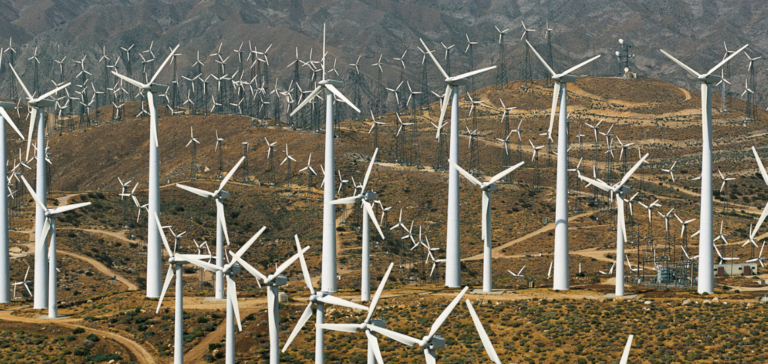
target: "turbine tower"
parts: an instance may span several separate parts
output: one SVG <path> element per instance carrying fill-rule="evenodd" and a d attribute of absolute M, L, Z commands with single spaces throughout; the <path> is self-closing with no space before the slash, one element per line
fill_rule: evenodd
<path fill-rule="evenodd" d="M 168 86 L 160 84 L 155 82 L 165 66 L 171 59 L 180 45 L 176 45 L 148 82 L 144 84 L 126 76 L 120 74 L 113 70 L 112 73 L 116 76 L 146 92 L 149 107 L 150 121 L 149 164 L 148 199 L 148 210 L 147 259 L 146 294 L 148 298 L 157 298 L 161 295 L 162 269 L 162 261 L 160 237 L 154 222 L 155 216 L 160 213 L 159 166 L 159 158 L 157 130 L 157 104 L 156 95 L 166 92 Z"/>
<path fill-rule="evenodd" d="M 336 247 L 336 216 L 335 206 L 330 203 L 334 198 L 334 124 L 333 111 L 334 95 L 360 114 L 359 109 L 348 100 L 337 88 L 343 86 L 341 81 L 326 79 L 325 64 L 325 39 L 326 29 L 324 23 L 323 34 L 322 79 L 314 90 L 289 114 L 294 115 L 325 89 L 326 111 L 325 144 L 325 173 L 323 215 L 323 235 L 321 292 L 327 294 L 337 292 Z M 316 340 L 315 363 L 324 364 L 324 337 L 322 329 L 316 328 Z M 321 324 L 324 317 L 324 304 L 318 301 L 317 308 L 317 323 Z"/>
<path fill-rule="evenodd" d="M 38 97 L 33 96 L 22 81 L 12 65 L 9 65 L 14 75 L 18 81 L 28 99 L 27 103 L 31 109 L 30 114 L 30 123 L 27 140 L 26 157 L 28 161 L 32 135 L 35 129 L 34 124 L 38 123 L 37 147 L 36 166 L 36 191 L 42 201 L 47 200 L 46 171 L 46 141 L 44 108 L 55 106 L 55 100 L 48 98 L 59 91 L 68 87 L 71 83 L 66 83 Z M 46 257 L 41 254 L 36 254 L 35 258 L 34 283 L 34 309 L 47 309 L 48 300 L 47 289 L 48 285 L 47 276 L 48 262 Z M 37 206 L 35 217 L 35 246 L 38 250 L 44 243 L 42 233 L 47 211 Z"/>
<path fill-rule="evenodd" d="M 452 164 L 449 169 L 448 205 L 446 231 L 446 277 L 445 282 L 446 286 L 456 288 L 461 286 L 461 268 L 459 212 L 459 191 L 458 170 Z M 441 66 L 421 38 L 422 45 L 440 72 L 445 78 L 446 88 L 441 105 L 441 112 L 437 127 L 436 139 L 439 139 L 441 130 L 444 126 L 443 121 L 450 101 L 451 109 L 450 138 L 450 146 L 449 159 L 459 164 L 459 151 L 458 141 L 459 137 L 458 104 L 458 86 L 467 84 L 467 78 L 493 70 L 496 66 L 489 67 L 454 76 L 450 76 Z"/>
<path fill-rule="evenodd" d="M 702 141 L 701 186 L 699 252 L 698 281 L 698 293 L 706 293 L 710 294 L 714 293 L 713 255 L 712 234 L 713 236 L 712 175 L 712 121 L 711 92 L 712 85 L 717 83 L 721 77 L 712 74 L 716 71 L 749 45 L 745 45 L 723 60 L 705 74 L 700 74 L 662 49 L 662 53 L 691 74 L 695 76 L 700 83 L 702 99 Z"/>
<path fill-rule="evenodd" d="M 560 99 L 557 159 L 556 205 L 555 227 L 553 290 L 569 290 L 568 247 L 568 203 L 567 148 L 568 136 L 567 113 L 567 90 L 566 86 L 568 82 L 575 82 L 576 76 L 570 75 L 570 73 L 597 59 L 600 55 L 591 58 L 559 74 L 552 69 L 530 43 L 526 40 L 528 46 L 551 74 L 554 85 L 552 107 L 548 132 L 548 140 L 552 141 L 552 132 L 558 98 Z"/>
<path fill-rule="evenodd" d="M 483 292 L 489 293 L 492 292 L 492 269 L 491 265 L 492 257 L 492 237 L 491 218 L 492 214 L 491 203 L 491 193 L 499 188 L 496 183 L 510 173 L 524 164 L 524 162 L 520 162 L 514 166 L 510 167 L 494 176 L 488 182 L 481 182 L 469 173 L 449 159 L 450 164 L 455 168 L 469 181 L 480 188 L 482 192 L 482 239 L 484 243 L 483 256 L 484 256 L 483 267 Z"/>
<path fill-rule="evenodd" d="M 616 229 L 617 233 L 616 244 L 616 277 L 615 296 L 620 297 L 624 296 L 624 266 L 623 261 L 625 256 L 624 249 L 624 245 L 627 240 L 624 209 L 624 196 L 629 194 L 631 187 L 625 185 L 631 176 L 644 162 L 647 158 L 649 154 L 645 154 L 625 175 L 622 180 L 612 186 L 602 181 L 586 177 L 579 174 L 579 178 L 611 194 L 611 198 L 615 194 L 617 210 L 617 222 Z"/>
<path fill-rule="evenodd" d="M 0 303 L 7 303 L 11 302 L 10 286 L 11 288 L 10 275 L 8 217 L 8 196 L 5 192 L 0 195 L 0 278 Z M 10 117 L 7 113 L 5 109 L 13 109 L 16 105 L 11 102 L 0 102 L 0 141 L 3 143 L 0 146 L 0 172 L 3 176 L 8 175 L 6 169 L 7 156 L 6 155 L 6 127 L 5 122 L 9 123 L 23 141 L 25 139 Z M 0 182 L 0 191 L 6 191 L 8 188 L 8 180 L 4 178 Z"/>

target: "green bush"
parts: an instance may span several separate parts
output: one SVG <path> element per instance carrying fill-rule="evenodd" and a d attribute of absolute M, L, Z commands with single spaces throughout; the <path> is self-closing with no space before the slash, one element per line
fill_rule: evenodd
<path fill-rule="evenodd" d="M 86 339 L 94 342 L 98 342 L 100 340 L 97 335 L 96 335 L 92 333 L 88 335 L 87 334 Z"/>
<path fill-rule="evenodd" d="M 75 335 L 80 334 L 85 332 L 85 329 L 81 327 L 76 327 L 78 328 L 73 329 L 73 332 Z"/>

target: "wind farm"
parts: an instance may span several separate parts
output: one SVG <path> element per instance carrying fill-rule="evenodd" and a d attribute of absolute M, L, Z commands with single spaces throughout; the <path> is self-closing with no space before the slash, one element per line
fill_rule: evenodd
<path fill-rule="evenodd" d="M 445 9 L 419 4 L 314 4 L 305 9 L 283 4 L 251 7 L 220 2 L 193 4 L 181 1 L 169 16 L 156 9 L 148 19 L 124 20 L 144 27 L 129 27 L 94 6 L 33 5 L 0 34 L 0 91 L 0 135 L 4 135 L 5 205 L 0 222 L 0 362 L 225 363 L 559 363 L 762 362 L 768 360 L 760 334 L 768 297 L 766 251 L 768 124 L 761 81 L 766 77 L 761 40 L 748 32 L 725 34 L 727 16 L 710 26 L 723 32 L 683 41 L 680 30 L 658 39 L 664 11 L 656 9 L 633 40 L 625 33 L 632 20 L 619 20 L 620 35 L 580 30 L 579 8 L 561 18 L 542 12 L 548 5 L 514 14 L 486 9 Z M 29 24 L 40 6 L 61 19 L 60 28 Z M 91 28 L 96 16 L 115 20 L 115 33 Z M 214 24 L 208 14 L 226 7 L 225 24 Z M 72 34 L 76 25 L 89 37 L 64 38 L 56 29 Z M 673 1 L 667 10 L 697 13 Z M 145 4 L 128 4 L 124 10 L 149 11 Z M 390 25 L 376 17 L 404 14 Z M 356 22 L 373 13 L 367 30 Z M 595 16 L 608 16 L 612 10 L 593 9 Z M 483 21 L 468 23 L 466 13 Z"/>

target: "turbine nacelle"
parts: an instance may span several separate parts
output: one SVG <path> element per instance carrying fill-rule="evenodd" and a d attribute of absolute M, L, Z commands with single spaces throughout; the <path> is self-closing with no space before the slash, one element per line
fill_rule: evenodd
<path fill-rule="evenodd" d="M 565 83 L 572 83 L 576 81 L 577 77 L 573 75 L 567 74 L 562 74 L 560 75 L 556 75 L 551 77 L 552 80 L 556 82 Z"/>
<path fill-rule="evenodd" d="M 324 85 L 328 84 L 337 87 L 342 87 L 344 82 L 331 79 L 325 79 L 327 80 L 322 80 L 318 82 L 318 85 Z"/>

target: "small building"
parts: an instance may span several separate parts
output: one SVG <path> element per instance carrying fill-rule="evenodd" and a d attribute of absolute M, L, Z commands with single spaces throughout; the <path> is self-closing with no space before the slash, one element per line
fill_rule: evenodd
<path fill-rule="evenodd" d="M 714 267 L 714 274 L 716 277 L 731 276 L 749 276 L 758 274 L 757 269 L 757 261 L 752 263 L 737 263 L 715 264 Z"/>

